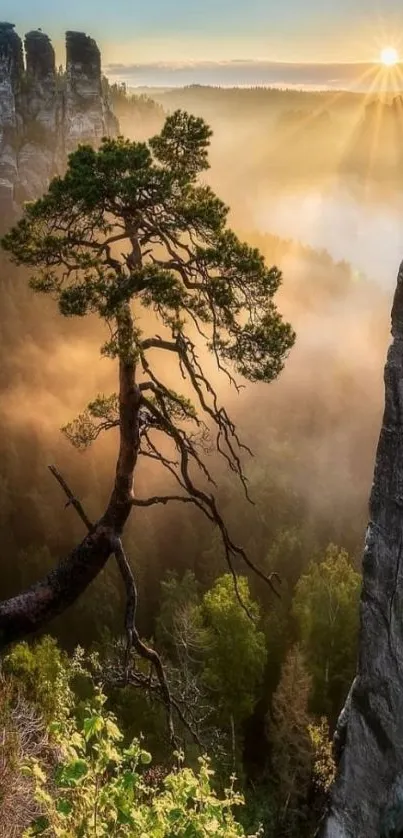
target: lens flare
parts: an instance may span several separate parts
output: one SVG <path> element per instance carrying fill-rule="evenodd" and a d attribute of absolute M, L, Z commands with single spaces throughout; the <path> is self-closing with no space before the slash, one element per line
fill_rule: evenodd
<path fill-rule="evenodd" d="M 383 65 L 389 67 L 391 67 L 397 64 L 399 60 L 399 56 L 397 50 L 393 47 L 389 46 L 382 49 L 380 58 Z"/>

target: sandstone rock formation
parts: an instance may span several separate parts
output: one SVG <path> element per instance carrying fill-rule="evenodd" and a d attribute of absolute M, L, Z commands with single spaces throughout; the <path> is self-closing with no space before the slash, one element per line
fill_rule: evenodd
<path fill-rule="evenodd" d="M 80 32 L 66 32 L 66 73 L 56 71 L 54 50 L 48 36 L 39 30 L 29 32 L 25 38 L 25 64 L 22 42 L 11 23 L 0 23 L 0 216 L 9 218 L 18 211 L 24 201 L 37 198 L 45 191 L 51 177 L 64 171 L 68 155 L 81 141 L 97 145 L 104 135 L 115 135 L 118 131 L 117 122 L 102 92 L 101 59 L 99 50 L 94 40 Z"/>
<path fill-rule="evenodd" d="M 399 272 L 392 312 L 392 340 L 385 369 L 385 410 L 376 459 L 374 479 L 370 501 L 370 518 L 364 551 L 361 614 L 360 647 L 357 676 L 352 687 L 345 710 L 341 717 L 337 738 L 337 748 L 340 758 L 337 778 L 333 790 L 328 814 L 320 831 L 321 838 L 403 838 L 403 262 Z"/>
<path fill-rule="evenodd" d="M 16 99 L 21 91 L 21 84 L 24 70 L 22 45 L 11 24 L 0 24 L 0 212 L 4 212 L 9 203 L 13 200 L 14 188 L 18 178 L 18 166 L 17 159 L 18 137 L 21 132 L 21 126 L 17 111 Z"/>
<path fill-rule="evenodd" d="M 65 149 L 67 153 L 76 148 L 78 142 L 93 142 L 103 136 L 115 133 L 116 127 L 116 122 L 102 94 L 101 79 L 101 57 L 100 52 L 95 41 L 82 33 L 69 31 L 66 35 L 66 51 L 67 59 L 66 68 L 65 109 L 65 128 L 64 135 Z"/>

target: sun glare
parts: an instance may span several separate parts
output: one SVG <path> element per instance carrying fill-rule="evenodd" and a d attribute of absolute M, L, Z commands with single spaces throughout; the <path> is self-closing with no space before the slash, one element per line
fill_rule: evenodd
<path fill-rule="evenodd" d="M 399 57 L 397 51 L 394 47 L 385 47 L 381 52 L 381 61 L 384 66 L 391 67 L 397 64 L 399 60 Z"/>

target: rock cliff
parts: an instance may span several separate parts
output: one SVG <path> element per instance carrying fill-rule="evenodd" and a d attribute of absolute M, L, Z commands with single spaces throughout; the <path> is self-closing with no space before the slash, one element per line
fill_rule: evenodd
<path fill-rule="evenodd" d="M 339 766 L 328 813 L 319 834 L 321 838 L 403 838 L 403 263 L 399 272 L 392 312 L 392 340 L 385 369 L 385 409 L 377 453 L 370 503 L 370 518 L 364 551 L 360 641 L 358 669 L 345 709 L 340 719 L 336 738 Z"/>
<path fill-rule="evenodd" d="M 12 24 L 2 22 L 0 26 L 0 217 L 7 220 L 17 213 L 23 202 L 37 198 L 45 191 L 51 178 L 65 169 L 68 154 L 82 141 L 97 145 L 103 136 L 118 133 L 118 124 L 102 91 L 101 56 L 95 41 L 83 33 L 70 31 L 66 33 L 66 72 L 56 69 L 54 49 L 48 36 L 39 30 L 30 32 L 25 36 L 24 47 Z"/>

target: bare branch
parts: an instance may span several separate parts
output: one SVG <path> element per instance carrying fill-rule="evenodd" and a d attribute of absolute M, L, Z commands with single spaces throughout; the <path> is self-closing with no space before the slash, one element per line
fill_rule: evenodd
<path fill-rule="evenodd" d="M 155 337 L 153 338 L 149 338 L 141 342 L 141 349 L 144 351 L 155 348 L 173 352 L 178 353 L 179 351 L 177 343 L 172 341 L 168 341 Z"/>
<path fill-rule="evenodd" d="M 48 468 L 60 485 L 68 498 L 66 508 L 71 505 L 75 508 L 79 516 L 90 533 L 93 530 L 94 526 L 86 514 L 79 500 L 74 496 L 63 477 L 54 465 L 50 465 Z"/>
<path fill-rule="evenodd" d="M 135 623 L 138 596 L 135 579 L 124 551 L 120 538 L 114 538 L 113 543 L 114 552 L 125 587 L 127 600 L 126 605 L 125 624 L 126 636 L 125 671 L 126 675 L 124 686 L 131 682 L 129 676 L 130 656 L 133 646 L 140 655 L 151 662 L 156 670 L 163 700 L 168 714 L 168 724 L 171 742 L 175 744 L 175 735 L 172 717 L 172 706 L 174 706 L 179 717 L 183 723 L 190 731 L 194 737 L 197 744 L 201 745 L 196 733 L 190 729 L 179 706 L 172 700 L 162 664 L 158 654 L 143 643 L 138 634 Z M 67 505 L 73 505 L 81 519 L 89 531 L 93 531 L 93 525 L 86 514 L 81 504 L 71 491 L 66 482 L 56 467 L 51 465 L 49 469 L 61 486 L 69 499 Z M 170 498 L 151 498 L 147 501 L 137 501 L 133 498 L 133 505 L 144 506 L 149 506 L 157 502 L 166 503 L 170 500 L 180 500 L 184 502 L 194 502 L 194 499 L 187 497 L 174 497 Z"/>
<path fill-rule="evenodd" d="M 194 505 L 198 505 L 195 498 L 187 496 L 178 496 L 173 495 L 169 496 L 155 496 L 145 499 L 133 498 L 132 502 L 133 506 L 142 507 L 148 507 L 159 504 L 164 505 L 168 504 L 170 502 L 175 501 L 185 503 L 190 503 Z"/>
<path fill-rule="evenodd" d="M 193 451 L 189 450 L 180 432 L 160 410 L 143 396 L 143 402 L 157 419 L 161 426 L 174 441 L 180 456 L 180 470 L 184 486 L 190 497 L 194 498 L 195 503 L 205 515 L 219 527 L 225 551 L 227 562 L 234 580 L 236 594 L 240 604 L 250 617 L 252 617 L 242 600 L 239 591 L 236 572 L 233 563 L 233 558 L 239 558 L 263 581 L 268 584 L 276 596 L 280 596 L 274 584 L 274 580 L 279 581 L 278 574 L 266 575 L 260 568 L 251 561 L 243 549 L 234 544 L 218 510 L 215 498 L 195 486 L 189 472 L 189 456 L 194 457 Z"/>
<path fill-rule="evenodd" d="M 166 708 L 166 699 L 161 690 L 161 684 L 159 679 L 151 678 L 143 673 L 132 668 L 128 671 L 122 672 L 114 665 L 103 679 L 103 683 L 111 687 L 122 688 L 129 686 L 136 689 L 140 689 L 149 693 Z M 186 713 L 182 710 L 180 701 L 171 694 L 170 701 L 173 709 L 176 713 L 180 721 L 190 734 L 199 748 L 205 752 L 206 747 L 199 735 L 194 724 L 187 718 Z"/>
<path fill-rule="evenodd" d="M 130 653 L 133 648 L 143 658 L 149 661 L 156 671 L 162 693 L 164 697 L 168 718 L 168 726 L 171 743 L 176 746 L 175 734 L 172 716 L 172 699 L 161 660 L 157 652 L 146 645 L 140 638 L 135 622 L 137 602 L 137 589 L 133 573 L 127 558 L 120 538 L 115 538 L 113 543 L 114 551 L 121 576 L 125 586 L 127 601 L 125 621 L 127 640 L 125 659 L 125 672 L 129 672 Z"/>

